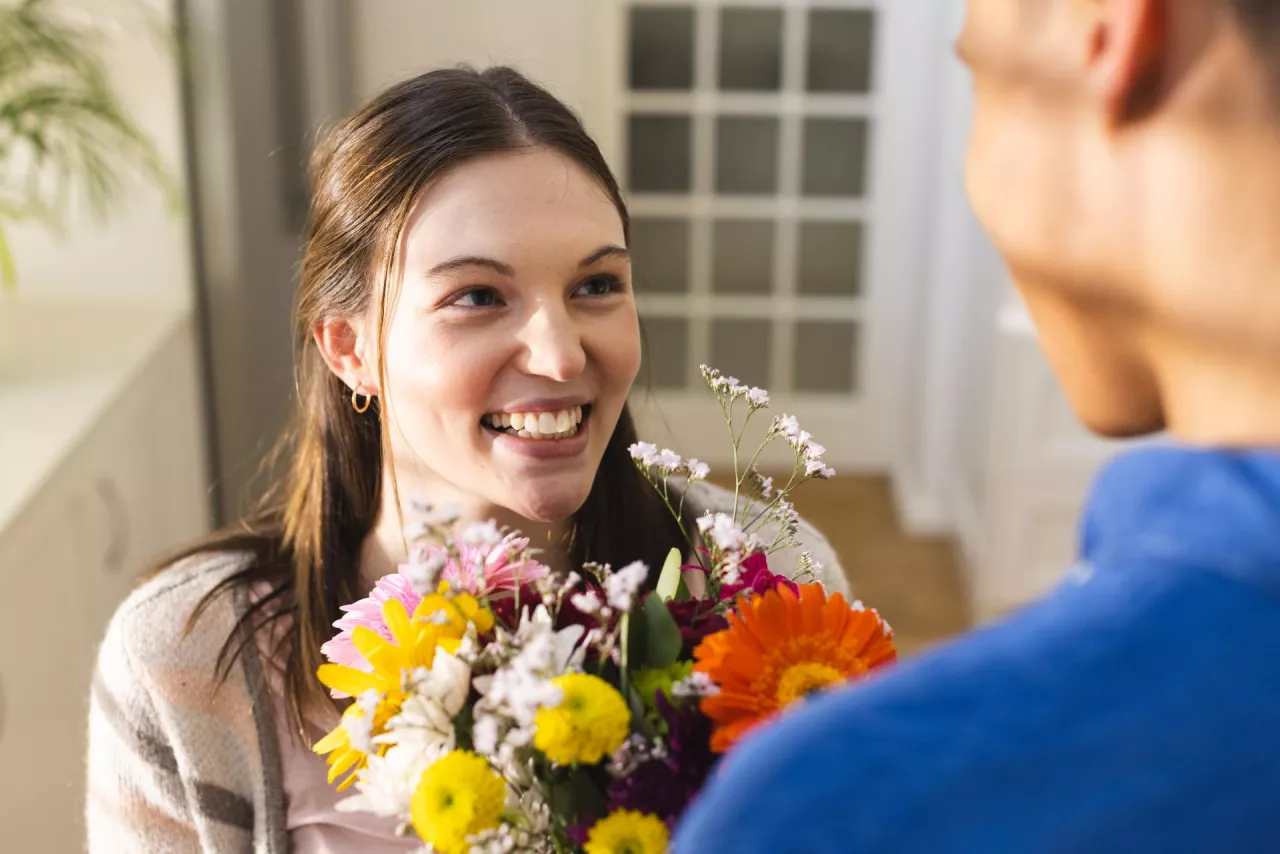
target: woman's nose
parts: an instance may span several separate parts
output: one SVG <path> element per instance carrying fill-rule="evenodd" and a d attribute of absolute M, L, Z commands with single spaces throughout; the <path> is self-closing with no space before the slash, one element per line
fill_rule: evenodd
<path fill-rule="evenodd" d="M 524 344 L 522 370 L 527 374 L 546 377 L 558 382 L 567 382 L 576 378 L 585 370 L 586 358 L 581 331 L 566 310 L 543 306 L 531 316 L 522 333 Z"/>

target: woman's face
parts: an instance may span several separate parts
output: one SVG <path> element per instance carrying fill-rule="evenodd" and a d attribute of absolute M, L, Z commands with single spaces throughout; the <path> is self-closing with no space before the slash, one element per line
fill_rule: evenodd
<path fill-rule="evenodd" d="M 399 295 L 386 331 L 384 409 L 387 413 L 397 478 L 405 488 L 430 494 L 444 492 L 507 509 L 527 519 L 550 522 L 566 519 L 583 505 L 639 367 L 641 343 L 621 216 L 598 181 L 568 157 L 541 147 L 527 152 L 492 155 L 468 162 L 433 182 L 418 202 L 402 238 Z"/>

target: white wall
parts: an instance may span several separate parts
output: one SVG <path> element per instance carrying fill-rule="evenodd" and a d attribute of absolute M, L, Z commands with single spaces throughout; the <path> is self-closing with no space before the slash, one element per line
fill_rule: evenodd
<path fill-rule="evenodd" d="M 419 0 L 380 0 L 351 5 L 354 51 L 352 74 L 356 94 L 362 101 L 391 84 L 427 70 L 465 63 L 481 68 L 497 64 L 515 66 L 576 110 L 611 162 L 618 149 L 618 133 L 613 111 L 623 66 L 620 37 L 621 4 L 616 0 L 467 0 L 463 2 L 423 2 Z"/>
<path fill-rule="evenodd" d="M 920 259 L 914 295 L 903 334 L 915 343 L 910 366 L 902 372 L 894 433 L 893 476 L 899 511 L 907 528 L 920 533 L 950 533 L 957 529 L 951 496 L 974 453 L 974 433 L 982 430 L 989 352 L 1001 273 L 993 252 L 973 216 L 965 191 L 963 169 L 972 109 L 969 74 L 948 49 L 963 23 L 963 0 L 949 0 L 940 16 L 938 36 L 930 41 L 939 95 L 928 132 L 938 142 L 927 188 L 931 221 L 916 250 Z"/>
<path fill-rule="evenodd" d="M 10 227 L 8 234 L 14 248 L 20 294 L 39 297 L 66 294 L 118 299 L 152 298 L 189 303 L 192 293 L 191 256 L 186 216 L 169 208 L 160 190 L 139 182 L 128 186 L 110 221 L 102 225 L 82 210 L 76 212 L 64 237 L 58 237 L 31 223 Z M 184 166 L 178 67 L 175 54 L 148 33 L 136 14 L 118 17 L 119 31 L 105 44 L 103 52 L 110 79 L 128 112 L 153 139 L 176 179 L 181 181 Z M 61 5 L 98 16 L 121 7 L 108 0 L 67 0 Z M 154 12 L 167 20 L 172 16 L 168 4 L 159 4 Z"/>

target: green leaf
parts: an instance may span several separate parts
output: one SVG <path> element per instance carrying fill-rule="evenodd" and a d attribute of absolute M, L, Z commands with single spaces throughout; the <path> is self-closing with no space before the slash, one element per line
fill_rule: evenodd
<path fill-rule="evenodd" d="M 657 735 L 648 715 L 648 711 L 642 698 L 633 685 L 627 691 L 627 700 L 632 716 L 633 730 L 645 737 L 651 739 Z"/>
<path fill-rule="evenodd" d="M 678 595 L 679 590 L 682 579 L 682 554 L 678 548 L 672 548 L 666 558 L 657 583 L 656 591 L 664 602 L 670 601 Z"/>
<path fill-rule="evenodd" d="M 646 597 L 644 610 L 646 666 L 654 668 L 668 667 L 677 661 L 683 644 L 683 640 L 679 628 L 663 600 L 655 592 Z"/>
<path fill-rule="evenodd" d="M 552 783 L 548 788 L 548 804 L 556 814 L 570 817 L 575 821 L 590 816 L 601 817 L 607 812 L 607 806 L 604 796 L 589 774 L 583 770 L 574 769 L 566 779 Z"/>
<path fill-rule="evenodd" d="M 648 633 L 643 611 L 643 602 L 635 606 L 633 611 L 623 616 L 621 626 L 623 645 L 623 686 L 628 687 L 631 673 L 651 666 L 648 661 L 647 637 Z"/>
<path fill-rule="evenodd" d="M 632 665 L 631 658 L 631 650 L 638 649 L 634 635 L 635 625 L 631 619 L 631 612 L 622 615 L 620 625 L 621 650 L 620 675 L 620 687 L 625 697 L 629 690 L 629 676 Z"/>

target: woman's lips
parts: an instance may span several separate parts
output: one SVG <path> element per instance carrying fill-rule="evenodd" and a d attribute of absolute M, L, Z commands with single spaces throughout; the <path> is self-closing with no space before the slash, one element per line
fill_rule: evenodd
<path fill-rule="evenodd" d="M 583 453 L 589 443 L 590 421 L 585 418 L 573 435 L 563 438 L 534 438 L 485 428 L 492 437 L 495 446 L 527 458 L 537 460 L 560 460 L 573 458 Z"/>

